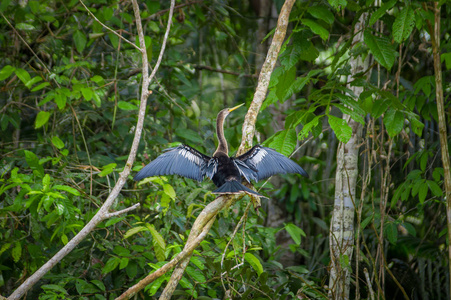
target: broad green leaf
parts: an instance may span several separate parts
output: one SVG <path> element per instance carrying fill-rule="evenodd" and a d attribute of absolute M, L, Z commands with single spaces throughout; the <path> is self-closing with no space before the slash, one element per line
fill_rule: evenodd
<path fill-rule="evenodd" d="M 392 137 L 396 136 L 402 130 L 404 122 L 404 116 L 402 112 L 394 109 L 390 108 L 386 114 L 385 113 L 384 118 L 383 120 L 386 127 L 387 133 Z"/>
<path fill-rule="evenodd" d="M 44 82 L 36 86 L 32 89 L 30 90 L 33 92 L 38 91 L 50 85 L 50 83 L 48 82 Z"/>
<path fill-rule="evenodd" d="M 363 125 L 365 124 L 364 118 L 355 111 L 350 108 L 345 106 L 341 104 L 332 104 L 335 106 L 340 109 L 341 112 L 350 116 L 353 120 L 358 122 Z"/>
<path fill-rule="evenodd" d="M 105 265 L 102 269 L 102 274 L 106 274 L 114 270 L 120 263 L 120 258 L 116 257 L 110 257 L 106 264 Z"/>
<path fill-rule="evenodd" d="M 131 236 L 139 232 L 146 231 L 148 231 L 148 228 L 145 226 L 138 226 L 130 229 L 125 233 L 124 238 L 125 239 L 126 239 Z"/>
<path fill-rule="evenodd" d="M 320 124 L 319 121 L 324 115 L 320 115 L 316 116 L 310 121 L 304 125 L 302 129 L 299 133 L 298 138 L 300 140 L 302 140 L 307 137 L 310 132 Z"/>
<path fill-rule="evenodd" d="M 158 278 L 150 284 L 146 286 L 145 290 L 148 294 L 150 296 L 154 296 L 160 288 L 163 283 L 163 282 L 167 280 L 167 278 L 166 276 L 162 276 Z"/>
<path fill-rule="evenodd" d="M 328 115 L 328 121 L 332 129 L 335 133 L 337 137 L 341 142 L 346 143 L 348 142 L 352 135 L 352 128 L 348 125 L 344 119 L 336 117 L 332 115 Z"/>
<path fill-rule="evenodd" d="M 11 76 L 11 75 L 16 69 L 15 67 L 8 65 L 4 66 L 0 72 L 0 81 L 5 79 Z"/>
<path fill-rule="evenodd" d="M 416 236 L 416 231 L 413 225 L 409 223 L 405 222 L 401 224 L 408 232 L 410 234 L 413 236 Z"/>
<path fill-rule="evenodd" d="M 426 198 L 428 190 L 428 184 L 425 182 L 423 182 L 420 187 L 418 196 L 419 198 L 420 204 L 423 204 Z"/>
<path fill-rule="evenodd" d="M 125 216 L 121 216 L 123 217 L 110 218 L 105 224 L 105 228 L 106 227 L 113 225 L 122 221 L 125 219 Z"/>
<path fill-rule="evenodd" d="M 37 156 L 32 152 L 27 150 L 24 150 L 25 156 L 26 161 L 30 168 L 37 171 L 42 178 L 44 175 L 44 169 L 42 165 L 40 163 L 39 165 L 39 160 Z"/>
<path fill-rule="evenodd" d="M 309 19 L 302 19 L 301 22 L 305 25 L 309 27 L 312 31 L 313 33 L 317 34 L 325 41 L 328 39 L 329 35 L 329 31 L 314 21 Z"/>
<path fill-rule="evenodd" d="M 54 189 L 65 191 L 71 194 L 76 196 L 80 196 L 80 192 L 76 189 L 65 185 L 55 185 L 51 188 Z"/>
<path fill-rule="evenodd" d="M 79 53 L 82 53 L 87 43 L 87 40 L 86 35 L 79 30 L 76 30 L 74 34 L 73 33 L 73 38 L 76 48 Z"/>
<path fill-rule="evenodd" d="M 392 222 L 387 222 L 389 223 L 385 223 L 385 233 L 387 237 L 387 238 L 391 244 L 396 244 L 398 235 L 397 228 L 396 224 Z"/>
<path fill-rule="evenodd" d="M 138 108 L 137 106 L 131 103 L 123 101 L 119 101 L 118 103 L 118 107 L 123 110 L 137 110 Z"/>
<path fill-rule="evenodd" d="M 59 285 L 53 284 L 46 284 L 41 286 L 41 288 L 45 290 L 52 290 L 60 293 L 67 294 L 69 293 L 64 289 L 64 288 Z"/>
<path fill-rule="evenodd" d="M 296 146 L 297 139 L 296 136 L 296 132 L 294 128 L 289 128 L 291 129 L 287 129 L 277 132 L 271 142 L 268 146 L 274 149 L 280 153 L 286 156 L 289 156 L 294 150 Z"/>
<path fill-rule="evenodd" d="M 122 257 L 120 262 L 119 269 L 121 270 L 127 267 L 127 266 L 129 262 L 129 258 L 127 257 Z"/>
<path fill-rule="evenodd" d="M 439 186 L 435 181 L 427 180 L 427 185 L 428 183 L 429 188 L 435 196 L 440 197 L 444 196 L 443 195 L 443 192 L 441 188 Z"/>
<path fill-rule="evenodd" d="M 257 257 L 252 254 L 248 252 L 246 252 L 245 255 L 245 259 L 259 275 L 262 273 L 263 273 L 263 267 L 260 261 Z"/>
<path fill-rule="evenodd" d="M 67 100 L 67 96 L 63 93 L 58 90 L 56 94 L 55 92 L 55 96 L 54 94 L 55 101 L 59 109 L 61 110 L 65 108 Z"/>
<path fill-rule="evenodd" d="M 40 111 L 37 116 L 35 122 L 35 129 L 37 129 L 41 127 L 47 123 L 49 119 L 50 115 L 50 113 L 46 111 Z"/>
<path fill-rule="evenodd" d="M 364 35 L 364 43 L 368 46 L 370 50 L 377 62 L 387 69 L 390 70 L 394 63 L 395 59 L 396 52 L 392 47 L 388 38 L 384 37 L 378 37 L 371 34 L 369 30 L 365 30 Z"/>
<path fill-rule="evenodd" d="M 294 224 L 293 223 L 289 223 L 285 225 L 285 229 L 289 234 L 296 244 L 299 245 L 301 244 L 301 236 L 306 236 L 305 232 L 300 228 Z"/>
<path fill-rule="evenodd" d="M 44 190 L 48 190 L 47 189 L 50 185 L 51 179 L 49 174 L 45 174 L 45 175 L 42 180 L 42 182 Z"/>
<path fill-rule="evenodd" d="M 190 261 L 192 263 L 196 266 L 201 270 L 204 270 L 205 269 L 205 265 L 204 264 L 200 259 L 199 257 L 195 256 L 191 256 Z"/>
<path fill-rule="evenodd" d="M 296 76 L 296 69 L 294 66 L 288 70 L 285 71 L 279 78 L 278 85 L 277 83 L 276 90 L 276 94 L 280 102 L 282 102 L 282 103 L 289 97 L 287 92 L 292 84 L 294 83 Z"/>
<path fill-rule="evenodd" d="M 34 84 L 39 82 L 43 80 L 42 79 L 40 76 L 36 76 L 34 77 L 27 82 L 25 84 L 26 87 L 30 89 L 33 84 L 34 86 Z"/>
<path fill-rule="evenodd" d="M 373 13 L 372 13 L 370 18 L 369 25 L 370 26 L 374 25 L 374 23 L 378 20 L 389 10 L 396 4 L 398 0 L 392 0 L 390 1 L 385 3 Z"/>
<path fill-rule="evenodd" d="M 150 232 L 153 238 L 153 243 L 156 256 L 159 261 L 164 261 L 166 257 L 165 255 L 166 245 L 164 239 L 159 232 L 155 229 L 153 225 L 149 224 L 146 224 L 146 226 Z"/>
<path fill-rule="evenodd" d="M 186 269 L 187 274 L 195 281 L 199 283 L 203 283 L 207 281 L 204 275 L 200 272 L 194 268 L 190 266 L 189 265 Z"/>
<path fill-rule="evenodd" d="M 411 127 L 414 133 L 420 137 L 422 136 L 423 129 L 425 124 L 418 120 L 418 118 L 414 116 L 410 117 L 409 115 L 410 124 L 411 122 Z"/>
<path fill-rule="evenodd" d="M 400 12 L 400 13 L 396 18 L 394 23 L 393 24 L 392 33 L 393 31 L 393 37 L 396 42 L 400 43 L 407 39 L 412 31 L 413 27 L 414 27 L 415 21 L 414 12 L 410 6 L 408 6 L 403 8 Z"/>
<path fill-rule="evenodd" d="M 87 87 L 83 87 L 82 89 L 81 87 L 81 91 L 85 100 L 90 101 L 93 97 L 94 92 L 93 91 L 91 88 Z"/>
<path fill-rule="evenodd" d="M 98 174 L 100 177 L 104 177 L 104 176 L 108 175 L 113 172 L 117 165 L 116 163 L 113 163 L 109 164 L 103 167 L 101 172 Z"/>
<path fill-rule="evenodd" d="M 51 140 L 52 140 L 52 144 L 57 148 L 60 149 L 64 148 L 64 144 L 62 140 L 57 136 L 53 136 Z"/>
<path fill-rule="evenodd" d="M 16 68 L 15 71 L 15 73 L 20 80 L 25 84 L 29 81 L 31 80 L 31 78 L 29 74 L 26 70 L 20 68 Z"/>
<path fill-rule="evenodd" d="M 176 198 L 176 194 L 174 188 L 173 189 L 172 185 L 166 183 L 166 184 L 163 185 L 164 193 L 170 197 L 170 198 L 174 200 Z"/>
<path fill-rule="evenodd" d="M 317 6 L 310 6 L 307 10 L 307 12 L 311 14 L 314 17 L 322 20 L 329 24 L 332 24 L 334 21 L 334 16 L 333 14 L 328 7 L 319 5 L 315 5 Z"/>
<path fill-rule="evenodd" d="M 22 255 L 22 247 L 20 242 L 15 242 L 15 245 L 12 250 L 11 254 L 14 261 L 15 262 L 17 263 L 20 259 Z"/>

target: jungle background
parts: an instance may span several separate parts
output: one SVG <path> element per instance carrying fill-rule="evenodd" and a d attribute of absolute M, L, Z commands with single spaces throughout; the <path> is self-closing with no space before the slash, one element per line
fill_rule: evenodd
<path fill-rule="evenodd" d="M 431 39 L 434 24 L 433 1 L 296 1 L 291 13 L 287 36 L 269 86 L 269 92 L 257 120 L 255 142 L 274 148 L 298 162 L 310 175 L 308 179 L 286 174 L 254 185 L 267 197 L 258 210 L 246 210 L 250 200 L 247 196 L 220 214 L 207 237 L 196 250 L 174 295 L 177 299 L 253 298 L 259 299 L 326 299 L 328 293 L 329 229 L 333 207 L 337 144 L 351 139 L 352 130 L 341 118 L 344 113 L 362 125 L 356 197 L 356 245 L 353 257 L 340 263 L 351 271 L 351 299 L 450 299 L 446 205 Z M 5 1 L 0 3 L 0 200 L 0 295 L 7 296 L 66 244 L 92 217 L 108 195 L 127 159 L 136 124 L 141 82 L 141 56 L 133 46 L 124 42 L 94 19 L 79 1 Z M 112 208 L 119 211 L 140 202 L 140 208 L 104 221 L 26 294 L 26 299 L 113 299 L 181 251 L 194 220 L 204 206 L 214 199 L 211 181 L 198 182 L 174 176 L 152 178 L 135 183 L 131 177 L 166 148 L 183 142 L 209 155 L 215 151 L 215 117 L 222 108 L 250 102 L 283 1 L 198 1 L 176 1 L 172 27 L 160 69 L 151 85 L 140 149 L 131 175 Z M 138 45 L 131 2 L 101 1 L 82 1 L 100 22 Z M 141 1 L 140 8 L 149 63 L 155 65 L 168 17 L 169 1 Z M 451 131 L 449 94 L 451 78 L 450 4 L 440 0 L 441 12 L 440 46 L 448 137 Z M 241 141 L 241 127 L 246 111 L 244 107 L 228 116 L 225 133 L 233 154 Z M 137 294 L 138 299 L 156 299 L 170 276 L 168 272 Z M 348 81 L 352 56 L 368 60 L 368 68 Z M 354 25 L 364 15 L 364 40 L 353 46 Z M 233 239 L 229 238 L 245 212 L 248 217 Z M 347 85 L 363 87 L 364 92 L 356 98 Z"/>

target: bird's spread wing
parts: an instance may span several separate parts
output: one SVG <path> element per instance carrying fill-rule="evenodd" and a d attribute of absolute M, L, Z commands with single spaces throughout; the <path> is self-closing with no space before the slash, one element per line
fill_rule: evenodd
<path fill-rule="evenodd" d="M 279 173 L 283 174 L 290 173 L 297 173 L 307 177 L 309 177 L 305 170 L 301 168 L 298 164 L 285 156 L 270 148 L 264 147 L 257 145 L 242 155 L 235 158 L 234 161 L 238 163 L 236 164 L 240 171 L 247 180 L 249 179 L 257 181 Z"/>
<path fill-rule="evenodd" d="M 199 181 L 202 181 L 206 173 L 207 164 L 210 159 L 211 158 L 190 147 L 185 145 L 182 145 L 165 150 L 166 152 L 159 156 L 137 173 L 133 179 L 137 181 L 150 176 L 171 175 L 175 174 Z"/>

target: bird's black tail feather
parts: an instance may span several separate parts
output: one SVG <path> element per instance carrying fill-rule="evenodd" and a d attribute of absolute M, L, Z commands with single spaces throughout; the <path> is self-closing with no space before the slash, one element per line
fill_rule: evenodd
<path fill-rule="evenodd" d="M 266 197 L 250 189 L 239 182 L 235 180 L 230 180 L 232 181 L 227 181 L 221 186 L 217 189 L 212 192 L 212 193 L 217 194 L 238 194 L 242 192 L 245 192 L 260 197 Z"/>

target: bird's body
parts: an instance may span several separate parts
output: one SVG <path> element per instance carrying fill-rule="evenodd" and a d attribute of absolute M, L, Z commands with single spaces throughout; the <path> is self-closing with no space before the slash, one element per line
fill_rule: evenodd
<path fill-rule="evenodd" d="M 209 177 L 218 188 L 212 193 L 221 194 L 235 194 L 244 192 L 258 196 L 263 196 L 241 184 L 242 178 L 250 183 L 252 180 L 257 181 L 271 176 L 278 173 L 297 173 L 302 175 L 308 177 L 307 173 L 297 164 L 283 155 L 270 148 L 260 146 L 260 145 L 255 146 L 244 154 L 237 157 L 229 157 L 227 142 L 224 137 L 223 128 L 224 120 L 230 112 L 241 106 L 240 105 L 230 109 L 224 109 L 218 114 L 216 127 L 218 140 L 218 147 L 212 157 L 206 156 L 195 149 L 186 145 L 181 145 L 177 147 L 171 148 L 144 167 L 134 178 L 134 180 L 140 180 L 146 177 L 164 175 L 171 175 L 175 174 L 200 181 L 202 181 L 205 176 Z"/>

